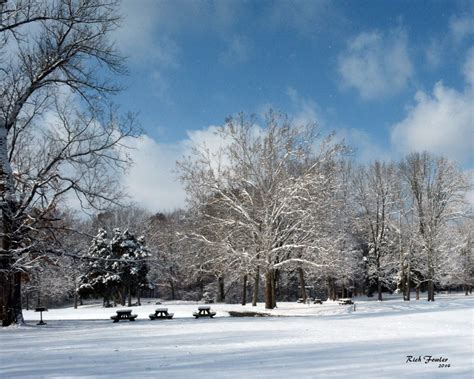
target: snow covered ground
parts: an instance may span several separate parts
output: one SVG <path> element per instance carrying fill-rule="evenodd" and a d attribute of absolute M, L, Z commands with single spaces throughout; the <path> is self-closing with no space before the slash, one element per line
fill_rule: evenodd
<path fill-rule="evenodd" d="M 250 306 L 216 304 L 211 307 L 218 312 L 214 319 L 194 319 L 191 313 L 197 309 L 197 304 L 188 302 L 165 302 L 170 311 L 175 313 L 174 319 L 150 321 L 147 316 L 158 306 L 152 302 L 132 310 L 139 316 L 136 322 L 122 321 L 114 324 L 109 319 L 116 309 L 103 308 L 98 305 L 87 305 L 75 310 L 70 308 L 52 309 L 44 315 L 47 326 L 35 326 L 39 314 L 25 310 L 26 326 L 0 329 L 0 378 L 24 377 L 39 378 L 117 377 L 122 378 L 319 378 L 330 377 L 353 378 L 361 377 L 376 378 L 472 378 L 474 371 L 473 329 L 474 298 L 457 295 L 439 295 L 433 304 L 425 300 L 406 302 L 395 296 L 381 303 L 370 299 L 356 299 L 356 310 L 351 306 L 340 306 L 332 302 L 326 302 L 322 305 L 309 305 L 290 303 L 278 303 L 278 309 L 268 312 L 277 317 L 228 317 L 227 310 L 257 310 Z M 424 362 L 425 355 L 445 359 L 445 362 Z M 407 362 L 407 356 L 413 356 L 413 362 Z M 257 311 L 266 312 L 260 304 Z"/>

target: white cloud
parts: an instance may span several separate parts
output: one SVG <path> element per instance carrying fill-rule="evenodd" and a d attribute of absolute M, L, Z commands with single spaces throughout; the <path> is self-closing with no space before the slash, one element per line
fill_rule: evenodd
<path fill-rule="evenodd" d="M 156 58 L 165 64 L 177 64 L 177 60 L 180 50 L 175 41 L 175 37 L 182 32 L 190 33 L 213 29 L 224 34 L 228 34 L 244 7 L 237 2 L 212 2 L 179 0 L 169 1 L 145 0 L 123 0 L 121 4 L 121 13 L 123 17 L 122 25 L 115 33 L 117 43 L 125 52 L 130 54 L 133 63 L 142 62 L 146 64 Z"/>
<path fill-rule="evenodd" d="M 220 148 L 225 147 L 228 142 L 216 134 L 218 126 L 210 126 L 204 129 L 189 131 L 187 139 L 171 144 L 162 144 L 147 136 L 132 140 L 128 145 L 133 148 L 128 152 L 134 163 L 123 179 L 123 183 L 130 198 L 135 203 L 152 212 L 167 211 L 185 206 L 186 194 L 176 172 L 176 162 L 186 156 L 190 156 L 194 148 L 207 149 L 211 155 L 217 154 Z"/>
<path fill-rule="evenodd" d="M 472 162 L 474 147 L 474 98 L 472 89 L 467 88 L 463 93 L 446 87 L 439 81 L 434 87 L 432 95 L 419 90 L 415 96 L 416 105 L 409 110 L 404 120 L 394 125 L 391 132 L 391 140 L 396 150 L 403 153 L 416 150 L 425 150 L 437 154 L 441 154 L 463 163 Z"/>
<path fill-rule="evenodd" d="M 463 73 L 465 77 L 466 82 L 472 87 L 474 87 L 474 47 L 472 47 L 468 50 L 466 60 L 463 67 Z"/>
<path fill-rule="evenodd" d="M 227 65 L 231 65 L 235 64 L 244 63 L 248 61 L 250 57 L 252 48 L 252 44 L 246 37 L 239 35 L 234 35 L 228 43 L 227 49 L 219 55 L 219 61 Z"/>
<path fill-rule="evenodd" d="M 162 101 L 171 102 L 167 95 L 167 90 L 170 86 L 169 79 L 170 72 L 179 68 L 181 64 L 182 49 L 178 43 L 180 33 L 201 33 L 207 31 L 214 31 L 216 36 L 231 41 L 228 51 L 223 53 L 223 59 L 245 62 L 249 55 L 249 45 L 245 39 L 239 38 L 231 39 L 231 30 L 238 17 L 243 12 L 244 8 L 239 2 L 213 2 L 178 0 L 170 1 L 144 0 L 123 0 L 120 9 L 123 18 L 121 26 L 114 33 L 114 38 L 119 49 L 127 57 L 132 70 L 146 70 L 146 73 L 152 81 L 154 95 Z"/>
<path fill-rule="evenodd" d="M 469 37 L 474 34 L 474 18 L 472 14 L 465 14 L 451 17 L 449 25 L 450 32 L 452 37 L 456 43 L 461 43 L 465 39 Z"/>
<path fill-rule="evenodd" d="M 160 2 L 145 0 L 138 1 L 125 1 L 121 3 L 121 11 L 123 18 L 121 27 L 115 31 L 114 35 L 117 45 L 129 58 L 130 63 L 136 65 L 171 68 L 176 68 L 178 65 L 178 58 L 180 53 L 180 49 L 172 38 L 166 34 L 162 33 L 157 35 L 160 17 Z"/>
<path fill-rule="evenodd" d="M 442 44 L 444 44 L 438 40 L 434 39 L 433 38 L 428 46 L 425 50 L 425 57 L 429 68 L 435 69 L 439 67 L 441 65 L 442 61 L 443 48 Z"/>
<path fill-rule="evenodd" d="M 129 152 L 134 164 L 124 178 L 124 183 L 126 191 L 132 200 L 144 208 L 151 211 L 170 210 L 181 207 L 184 203 L 185 195 L 181 185 L 173 172 L 176 162 L 181 156 L 182 152 L 179 145 L 172 145 L 160 144 L 145 135 L 131 142 L 134 149 Z"/>
<path fill-rule="evenodd" d="M 399 28 L 387 34 L 383 34 L 377 31 L 369 32 L 363 32 L 349 42 L 346 50 L 339 55 L 338 62 L 338 68 L 342 81 L 342 86 L 346 88 L 355 88 L 364 99 L 372 99 L 397 93 L 405 87 L 413 74 L 413 66 L 408 53 L 408 40 L 405 32 Z"/>
<path fill-rule="evenodd" d="M 365 164 L 374 161 L 374 160 L 389 161 L 393 159 L 392 152 L 381 146 L 380 143 L 376 143 L 368 133 L 362 130 L 351 128 L 353 129 L 342 129 L 337 131 L 336 139 L 343 140 L 346 145 L 353 150 L 354 157 L 357 162 Z"/>
<path fill-rule="evenodd" d="M 391 128 L 391 140 L 395 150 L 402 153 L 418 150 L 424 150 L 456 160 L 460 163 L 472 166 L 474 161 L 474 46 L 467 51 L 465 62 L 463 66 L 463 72 L 465 79 L 465 87 L 462 92 L 445 86 L 440 82 L 435 84 L 432 95 L 419 90 L 415 96 L 415 105 L 409 109 L 405 118 Z"/>
<path fill-rule="evenodd" d="M 300 96 L 298 92 L 294 88 L 290 87 L 287 92 L 292 104 L 294 111 L 292 115 L 292 119 L 295 125 L 305 125 L 315 123 L 321 127 L 324 125 L 323 118 L 321 114 L 320 108 L 314 100 Z"/>
<path fill-rule="evenodd" d="M 291 1 L 276 1 L 269 3 L 270 9 L 264 13 L 262 22 L 272 27 L 279 29 L 285 27 L 295 30 L 303 35 L 314 36 L 321 32 L 331 32 L 335 29 L 330 26 L 338 25 L 338 30 L 342 28 L 346 21 L 335 2 L 328 0 L 311 1 L 303 0 L 295 0 Z"/>

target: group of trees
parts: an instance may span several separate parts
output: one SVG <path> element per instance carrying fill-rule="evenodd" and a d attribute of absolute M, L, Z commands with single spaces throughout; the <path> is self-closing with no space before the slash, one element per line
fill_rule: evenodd
<path fill-rule="evenodd" d="M 464 197 L 470 186 L 465 175 L 450 161 L 424 153 L 412 153 L 399 162 L 375 162 L 365 165 L 354 165 L 347 148 L 315 133 L 315 126 L 295 126 L 284 116 L 270 112 L 266 127 L 260 127 L 244 116 L 228 120 L 219 130 L 223 147 L 212 154 L 205 146 L 196 148 L 193 154 L 179 162 L 180 173 L 189 193 L 189 207 L 172 213 L 152 215 L 133 206 L 101 214 L 82 224 L 83 233 L 91 235 L 100 227 L 113 234 L 115 226 L 134 229 L 147 238 L 147 255 L 138 260 L 149 268 L 148 279 L 140 282 L 143 289 L 147 283 L 155 285 L 154 294 L 164 298 L 197 300 L 210 297 L 217 301 L 246 302 L 250 297 L 253 304 L 263 300 L 268 308 L 276 307 L 276 301 L 309 296 L 305 288 L 312 287 L 322 296 L 334 299 L 352 292 L 375 293 L 381 301 L 384 292 L 400 291 L 408 301 L 412 291 L 428 290 L 428 300 L 434 301 L 434 287 L 447 289 L 463 286 L 466 291 L 472 289 L 474 273 L 472 241 L 472 211 Z M 117 264 L 104 230 L 86 245 L 88 252 L 79 268 L 79 294 L 122 300 L 125 286 L 117 283 L 115 297 L 100 287 L 108 280 L 118 280 Z M 62 275 L 68 278 L 72 268 L 66 265 Z M 89 286 L 95 279 L 98 286 Z"/>
<path fill-rule="evenodd" d="M 357 168 L 351 163 L 350 150 L 331 136 L 322 136 L 314 125 L 296 125 L 284 115 L 269 111 L 264 121 L 242 115 L 227 120 L 219 130 L 222 147 L 213 153 L 203 145 L 178 163 L 179 175 L 189 195 L 189 208 L 171 213 L 151 215 L 134 207 L 120 208 L 122 194 L 117 173 L 125 170 L 130 162 L 125 150 L 127 139 L 136 135 L 135 117 L 121 114 L 108 100 L 119 88 L 108 75 L 126 72 L 122 59 L 109 36 L 119 21 L 117 0 L 0 0 L 0 317 L 3 326 L 22 322 L 22 299 L 47 288 L 48 296 L 67 291 L 67 296 L 92 295 L 123 302 L 151 282 L 171 298 L 196 297 L 214 291 L 219 302 L 234 295 L 245 303 L 251 289 L 253 304 L 263 298 L 268 309 L 276 306 L 276 300 L 293 295 L 297 287 L 305 299 L 307 281 L 326 287 L 330 298 L 347 289 L 377 291 L 380 300 L 384 290 L 400 289 L 408 300 L 411 288 L 427 288 L 429 300 L 434 300 L 434 286 L 473 285 L 472 216 L 463 200 L 470 183 L 452 162 L 424 153 L 414 153 L 397 163 L 378 162 Z M 86 221 L 77 218 L 66 206 L 73 200 L 96 215 Z M 148 246 L 135 236 L 145 234 Z"/>
<path fill-rule="evenodd" d="M 248 275 L 254 277 L 254 302 L 257 297 L 260 277 L 265 279 L 265 303 L 267 308 L 274 308 L 278 277 L 282 271 L 295 269 L 300 279 L 301 296 L 306 298 L 304 272 L 327 282 L 333 297 L 335 281 L 339 288 L 365 286 L 371 291 L 376 289 L 380 301 L 384 290 L 392 291 L 398 288 L 409 299 L 411 288 L 428 289 L 428 300 L 434 301 L 434 285 L 462 284 L 471 287 L 473 273 L 471 236 L 458 232 L 466 227 L 473 216 L 465 199 L 466 191 L 470 188 L 468 179 L 451 161 L 425 153 L 411 153 L 399 163 L 376 162 L 363 166 L 353 166 L 344 147 L 315 133 L 314 126 L 292 125 L 286 117 L 269 112 L 264 129 L 257 127 L 253 120 L 242 117 L 227 120 L 219 132 L 225 146 L 213 155 L 204 147 L 196 149 L 193 156 L 179 163 L 181 175 L 191 199 L 190 211 L 195 221 L 186 235 L 198 248 L 196 254 L 204 264 L 203 269 L 213 271 L 221 280 L 224 275 L 241 275 L 245 284 Z"/>

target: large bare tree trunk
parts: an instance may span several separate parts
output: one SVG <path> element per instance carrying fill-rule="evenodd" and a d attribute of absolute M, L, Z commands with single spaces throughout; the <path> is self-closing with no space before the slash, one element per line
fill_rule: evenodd
<path fill-rule="evenodd" d="M 122 287 L 119 291 L 120 298 L 120 302 L 121 306 L 125 306 L 126 300 L 126 290 L 124 286 L 122 286 Z"/>
<path fill-rule="evenodd" d="M 306 302 L 307 298 L 307 295 L 305 285 L 304 272 L 302 268 L 300 266 L 298 269 L 298 273 L 301 291 L 300 290 L 301 297 L 303 300 L 303 302 Z"/>
<path fill-rule="evenodd" d="M 381 270 L 380 261 L 380 252 L 378 251 L 376 251 L 377 263 L 376 261 L 377 273 L 377 285 L 378 301 L 382 301 L 382 284 L 380 274 Z"/>
<path fill-rule="evenodd" d="M 276 308 L 277 293 L 278 283 L 278 279 L 279 275 L 277 270 L 272 270 L 272 279 L 273 277 L 272 286 L 272 307 L 275 308 Z"/>
<path fill-rule="evenodd" d="M 406 282 L 405 290 L 406 290 L 405 300 L 408 301 L 410 301 L 410 294 L 411 290 L 410 283 L 411 280 L 410 275 L 410 265 L 408 265 L 407 277 Z"/>
<path fill-rule="evenodd" d="M 242 303 L 241 301 L 242 306 L 246 305 L 247 299 L 247 279 L 248 277 L 246 273 L 243 278 L 242 297 Z"/>
<path fill-rule="evenodd" d="M 428 280 L 427 284 L 428 294 L 428 301 L 433 302 L 431 301 L 435 301 L 434 294 L 434 284 L 433 280 L 434 276 L 434 269 L 432 264 L 432 260 L 433 250 L 429 249 L 428 254 Z"/>
<path fill-rule="evenodd" d="M 128 302 L 127 306 L 132 306 L 132 287 L 130 282 L 127 287 L 128 297 Z"/>
<path fill-rule="evenodd" d="M 171 295 L 171 300 L 175 300 L 176 298 L 175 287 L 173 277 L 173 272 L 171 267 L 170 266 L 169 273 L 170 271 L 170 276 L 169 280 Z"/>
<path fill-rule="evenodd" d="M 7 130 L 6 131 L 4 120 L 0 119 L 0 209 L 1 213 L 0 218 L 0 245 L 2 249 L 0 253 L 0 286 L 3 290 L 0 297 L 0 318 L 2 321 L 2 326 L 8 326 L 15 323 L 22 323 L 23 319 L 21 303 L 21 273 L 15 271 L 13 267 L 13 259 L 11 249 L 11 235 L 13 228 L 13 221 L 12 216 L 14 209 L 14 192 L 12 171 L 8 157 L 8 153 Z"/>
<path fill-rule="evenodd" d="M 9 268 L 8 257 L 5 253 L 0 256 L 0 316 L 0 320 L 2 320 L 2 326 L 10 326 L 13 322 L 13 318 L 10 311 L 11 307 L 10 298 L 10 284 L 11 282 L 9 272 Z"/>
<path fill-rule="evenodd" d="M 224 280 L 223 276 L 219 276 L 217 282 L 218 286 L 217 297 L 217 302 L 224 302 L 225 300 L 225 295 Z"/>
<path fill-rule="evenodd" d="M 328 299 L 335 301 L 336 299 L 336 293 L 334 279 L 330 277 L 327 278 L 327 283 Z"/>
<path fill-rule="evenodd" d="M 378 297 L 378 301 L 382 301 L 382 284 L 379 276 L 377 279 L 377 287 Z"/>
<path fill-rule="evenodd" d="M 252 306 L 257 306 L 259 292 L 260 278 L 260 270 L 259 266 L 257 266 L 255 274 L 253 290 L 252 302 Z"/>
<path fill-rule="evenodd" d="M 281 289 L 280 282 L 281 272 L 279 269 L 275 269 L 274 272 L 273 279 L 274 277 L 274 304 L 276 308 L 276 301 L 281 298 Z"/>
<path fill-rule="evenodd" d="M 433 302 L 431 301 L 435 301 L 434 294 L 434 285 L 433 280 L 428 280 L 428 286 L 427 284 L 428 290 L 428 301 Z"/>
<path fill-rule="evenodd" d="M 265 274 L 265 308 L 267 309 L 271 309 L 275 308 L 276 304 L 275 293 L 275 285 L 273 271 L 272 269 L 268 269 L 266 273 Z"/>

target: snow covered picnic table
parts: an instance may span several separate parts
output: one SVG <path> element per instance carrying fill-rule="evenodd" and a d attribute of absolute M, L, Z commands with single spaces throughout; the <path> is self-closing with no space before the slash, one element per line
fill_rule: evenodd
<path fill-rule="evenodd" d="M 168 308 L 157 308 L 154 313 L 149 315 L 149 317 L 151 320 L 160 319 L 171 319 L 174 315 L 174 313 L 168 313 Z"/>
<path fill-rule="evenodd" d="M 196 319 L 200 317 L 214 317 L 216 314 L 216 312 L 212 312 L 210 309 L 210 306 L 199 306 L 198 308 L 198 312 L 194 312 L 193 315 Z"/>
<path fill-rule="evenodd" d="M 340 298 L 339 301 L 339 305 L 348 305 L 353 304 L 353 302 L 351 298 Z"/>
<path fill-rule="evenodd" d="M 128 309 L 125 309 L 121 310 L 117 310 L 116 313 L 118 313 L 114 316 L 111 316 L 111 319 L 115 321 L 112 322 L 119 322 L 119 320 L 126 320 L 135 321 L 135 319 L 137 316 L 138 315 L 133 315 L 131 314 L 132 310 Z"/>

